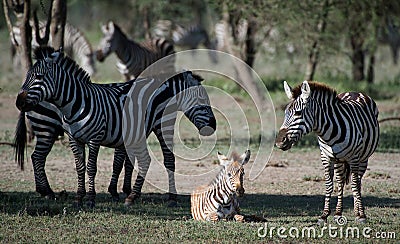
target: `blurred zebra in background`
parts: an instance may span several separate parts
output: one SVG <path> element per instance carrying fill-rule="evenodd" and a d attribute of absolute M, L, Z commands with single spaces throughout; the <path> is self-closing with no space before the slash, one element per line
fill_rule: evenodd
<path fill-rule="evenodd" d="M 71 59 L 67 57 L 61 52 L 55 51 L 51 48 L 41 48 L 34 51 L 37 61 L 27 74 L 26 80 L 17 98 L 16 105 L 22 111 L 30 111 L 44 99 L 52 99 L 60 109 L 64 117 L 64 126 L 70 137 L 70 144 L 74 154 L 78 176 L 78 186 L 77 199 L 79 204 L 86 194 L 85 185 L 85 144 L 89 144 L 89 157 L 87 168 L 89 179 L 89 206 L 94 206 L 96 193 L 94 185 L 97 166 L 97 156 L 100 145 L 119 149 L 118 156 L 123 155 L 124 145 L 124 138 L 128 146 L 127 150 L 133 150 L 134 156 L 138 158 L 139 172 L 133 191 L 128 197 L 126 203 L 131 204 L 133 200 L 140 196 L 140 192 L 150 163 L 150 158 L 147 151 L 146 138 L 151 131 L 156 132 L 163 150 L 167 149 L 170 151 L 164 154 L 165 166 L 169 167 L 170 187 L 175 185 L 173 176 L 175 164 L 172 149 L 173 130 L 177 110 L 182 110 L 198 129 L 201 135 L 211 135 L 215 130 L 216 125 L 215 118 L 210 107 L 207 93 L 200 83 L 201 78 L 188 71 L 174 76 L 159 87 L 162 82 L 152 79 L 139 79 L 124 83 L 102 84 L 91 83 L 88 75 Z M 138 99 L 127 96 L 133 84 L 133 92 L 139 92 L 145 99 L 139 99 L 138 103 L 133 102 L 134 109 L 128 111 L 129 115 L 123 116 L 124 103 L 126 99 Z M 129 131 L 123 131 L 123 123 L 126 119 Z M 114 157 L 120 159 L 121 169 L 124 157 Z M 169 102 L 172 98 L 173 102 Z"/>
<path fill-rule="evenodd" d="M 293 89 L 285 81 L 284 86 L 286 94 L 291 101 L 286 107 L 284 121 L 276 139 L 276 146 L 283 150 L 288 150 L 303 136 L 313 131 L 317 134 L 321 153 L 321 158 L 325 171 L 325 178 L 326 192 L 324 209 L 319 222 L 325 222 L 330 214 L 330 200 L 333 189 L 333 177 L 335 172 L 338 188 L 338 200 L 336 208 L 335 217 L 341 216 L 343 207 L 343 191 L 344 183 L 349 181 L 351 176 L 351 184 L 354 201 L 354 213 L 358 221 L 363 222 L 367 219 L 361 197 L 361 180 L 367 168 L 369 158 L 376 149 L 379 138 L 378 110 L 374 101 L 369 97 L 361 93 L 349 92 L 338 94 L 332 89 L 320 83 L 305 81 L 300 85 Z"/>
<path fill-rule="evenodd" d="M 192 217 L 196 220 L 217 221 L 221 219 L 234 219 L 239 222 L 244 222 L 244 216 L 240 215 L 239 203 L 237 197 L 242 197 L 245 191 L 243 185 L 244 170 L 243 166 L 250 160 L 250 150 L 248 150 L 240 157 L 234 153 L 232 161 L 218 152 L 218 158 L 222 167 L 221 171 L 210 185 L 197 188 L 191 195 L 191 209 Z"/>
<path fill-rule="evenodd" d="M 118 25 L 111 21 L 109 23 L 101 27 L 104 36 L 100 42 L 96 55 L 98 61 L 102 62 L 113 52 L 115 52 L 119 60 L 117 64 L 118 71 L 124 76 L 127 81 L 138 77 L 141 73 L 144 70 L 149 66 L 162 58 L 175 53 L 173 44 L 170 42 L 162 38 L 161 39 L 157 38 L 146 41 L 141 43 L 137 43 L 126 36 Z M 175 60 L 173 56 L 164 63 L 157 67 L 163 67 L 163 70 L 157 70 L 157 72 L 168 74 L 171 74 L 175 72 Z"/>
<path fill-rule="evenodd" d="M 164 38 L 173 42 L 175 46 L 178 46 L 184 49 L 195 49 L 202 45 L 206 48 L 212 50 L 217 50 L 217 40 L 211 40 L 205 28 L 197 24 L 191 25 L 185 27 L 181 25 L 173 23 L 169 20 L 158 20 L 152 31 L 153 36 L 157 38 Z M 215 63 L 217 62 L 217 58 L 215 54 L 210 53 L 210 59 Z"/>
<path fill-rule="evenodd" d="M 81 31 L 77 28 L 67 22 L 65 26 L 64 41 L 64 45 L 63 49 L 66 54 L 77 61 L 86 72 L 91 76 L 95 74 L 96 70 L 94 56 L 91 45 L 87 39 Z M 18 46 L 21 41 L 20 31 L 19 27 L 13 27 L 13 33 L 15 37 L 15 41 L 14 42 L 14 38 L 11 38 L 11 53 L 14 65 L 15 68 L 20 65 L 20 59 L 17 52 L 16 46 Z M 39 46 L 38 42 L 36 40 L 36 33 L 34 28 L 32 28 L 32 50 Z M 44 35 L 46 26 L 45 22 L 39 21 L 39 27 L 40 35 Z M 48 44 L 52 43 L 51 40 L 51 35 L 49 35 L 49 39 Z M 33 24 L 33 21 L 30 23 Z"/>

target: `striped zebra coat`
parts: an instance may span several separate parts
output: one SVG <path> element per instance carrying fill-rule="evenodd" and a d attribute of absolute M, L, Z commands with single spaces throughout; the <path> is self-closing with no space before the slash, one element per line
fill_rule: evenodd
<path fill-rule="evenodd" d="M 63 49 L 66 54 L 72 58 L 77 60 L 80 65 L 88 74 L 92 76 L 96 73 L 95 61 L 94 56 L 91 45 L 83 33 L 76 27 L 67 22 L 65 26 L 64 39 L 64 45 Z M 21 42 L 21 38 L 20 31 L 19 27 L 13 27 L 13 34 L 15 38 L 11 38 L 12 45 L 11 50 L 14 65 L 20 60 L 17 56 L 16 48 Z M 36 40 L 36 34 L 35 29 L 32 29 L 32 49 L 39 47 L 39 43 Z M 45 22 L 39 21 L 39 33 L 44 36 L 46 26 Z M 50 34 L 48 43 L 52 42 Z M 33 20 L 29 23 L 33 26 Z"/>
<path fill-rule="evenodd" d="M 165 39 L 153 39 L 139 44 L 129 39 L 123 32 L 120 27 L 111 21 L 107 25 L 103 25 L 101 29 L 104 35 L 96 52 L 97 60 L 101 62 L 114 51 L 119 60 L 117 67 L 120 73 L 124 76 L 126 80 L 130 80 L 136 78 L 149 66 L 155 62 L 167 56 L 175 53 L 173 44 Z M 160 61 L 161 62 L 157 68 L 157 75 L 166 74 L 164 78 L 171 74 L 175 73 L 175 59 L 173 55 L 167 59 Z"/>
<path fill-rule="evenodd" d="M 218 153 L 218 158 L 222 167 L 222 169 L 215 179 L 210 185 L 197 188 L 191 195 L 191 210 L 192 216 L 195 220 L 216 221 L 223 219 L 234 219 L 239 222 L 244 222 L 244 217 L 240 213 L 239 203 L 237 197 L 243 196 L 244 192 L 243 182 L 244 172 L 243 166 L 250 160 L 250 151 L 248 150 L 241 156 L 233 155 L 232 161 L 222 154 Z"/>
<path fill-rule="evenodd" d="M 132 146 L 127 148 L 128 153 L 133 152 L 139 163 L 139 177 L 144 180 L 150 161 L 145 142 L 146 136 L 145 119 L 146 105 L 151 103 L 150 97 L 162 82 L 151 79 L 143 79 L 131 81 L 126 83 L 100 84 L 91 83 L 89 78 L 84 71 L 77 66 L 73 61 L 59 52 L 55 52 L 50 48 L 41 48 L 36 50 L 37 61 L 27 74 L 26 80 L 17 98 L 16 106 L 23 111 L 29 111 L 44 99 L 53 100 L 64 116 L 64 123 L 68 124 L 67 131 L 71 139 L 70 144 L 75 156 L 78 175 L 78 201 L 85 195 L 85 154 L 84 145 L 89 144 L 89 160 L 87 165 L 89 180 L 89 201 L 93 205 L 95 195 L 94 184 L 97 156 L 100 145 L 117 148 L 123 150 L 124 146 L 123 138 L 126 137 L 125 145 Z M 199 107 L 185 107 L 183 111 L 194 118 L 195 111 L 201 111 L 205 106 L 208 114 L 213 113 L 208 105 L 198 104 L 184 99 L 192 97 L 199 102 L 207 102 L 201 98 L 208 98 L 203 87 L 201 90 L 200 82 L 189 72 L 185 72 L 170 79 L 182 79 L 196 91 L 192 96 L 185 94 L 181 102 L 176 103 Z M 125 118 L 123 112 L 125 100 L 131 99 L 127 92 L 132 88 L 133 96 L 140 93 L 144 99 L 133 103 L 134 110 L 126 111 Z M 201 123 L 196 121 L 195 126 L 201 125 L 208 128 L 202 128 L 204 133 L 212 133 L 215 129 L 215 118 L 211 116 L 214 121 L 214 128 Z M 141 186 L 135 185 L 134 191 L 136 195 L 140 194 Z M 129 124 L 125 132 L 123 128 L 124 122 Z M 134 130 L 129 131 L 131 125 Z M 143 87 L 149 88 L 143 91 Z M 165 123 L 169 125 L 169 120 Z"/>
<path fill-rule="evenodd" d="M 184 49 L 195 49 L 202 45 L 206 48 L 212 50 L 216 50 L 217 46 L 217 40 L 211 40 L 206 30 L 201 26 L 197 24 L 190 25 L 185 27 L 181 25 L 173 23 L 168 20 L 158 20 L 152 32 L 155 38 L 163 38 L 172 41 L 174 45 L 180 47 Z M 210 60 L 214 63 L 218 62 L 217 56 L 215 52 L 209 52 Z"/>
<path fill-rule="evenodd" d="M 376 149 L 379 138 L 378 110 L 374 101 L 369 97 L 361 93 L 349 92 L 338 94 L 332 89 L 320 83 L 304 81 L 301 85 L 293 89 L 284 81 L 284 86 L 286 94 L 291 101 L 285 109 L 285 117 L 276 140 L 276 146 L 283 150 L 287 150 L 303 136 L 313 131 L 317 134 L 321 153 L 321 158 L 325 171 L 325 180 L 326 190 L 324 210 L 320 220 L 325 222 L 330 213 L 330 200 L 333 189 L 333 179 L 334 173 L 338 184 L 338 199 L 335 216 L 340 216 L 342 212 L 343 191 L 344 183 L 349 180 L 351 174 L 351 183 L 354 200 L 354 211 L 356 218 L 360 221 L 365 221 L 364 207 L 361 197 L 361 180 L 366 170 L 369 158 Z"/>

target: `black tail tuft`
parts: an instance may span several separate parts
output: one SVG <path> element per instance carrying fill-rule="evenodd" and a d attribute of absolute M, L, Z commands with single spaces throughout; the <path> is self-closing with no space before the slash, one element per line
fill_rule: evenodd
<path fill-rule="evenodd" d="M 21 112 L 19 116 L 19 117 L 16 128 L 14 140 L 15 148 L 15 160 L 22 170 L 24 170 L 25 153 L 27 142 L 27 129 L 25 121 L 25 113 Z"/>

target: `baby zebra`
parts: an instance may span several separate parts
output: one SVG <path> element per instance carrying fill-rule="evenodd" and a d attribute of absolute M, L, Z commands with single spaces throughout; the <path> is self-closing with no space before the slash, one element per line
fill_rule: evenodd
<path fill-rule="evenodd" d="M 240 215 L 239 203 L 236 196 L 242 197 L 245 191 L 243 187 L 244 168 L 242 167 L 250 160 L 250 150 L 248 150 L 240 157 L 234 153 L 231 161 L 225 156 L 218 152 L 218 156 L 222 169 L 214 181 L 210 185 L 197 188 L 191 195 L 191 212 L 194 219 L 196 220 L 217 221 L 221 219 L 234 219 L 239 222 L 244 222 L 244 216 Z"/>

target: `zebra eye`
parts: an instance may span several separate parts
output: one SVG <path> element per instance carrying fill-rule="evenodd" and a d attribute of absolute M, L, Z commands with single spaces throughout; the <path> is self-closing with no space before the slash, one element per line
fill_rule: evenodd
<path fill-rule="evenodd" d="M 43 79 L 43 74 L 41 74 L 37 73 L 36 75 L 35 73 L 35 79 L 37 80 L 39 80 Z"/>
<path fill-rule="evenodd" d="M 233 175 L 230 173 L 228 173 L 228 177 L 231 177 Z"/>
<path fill-rule="evenodd" d="M 295 111 L 294 114 L 296 116 L 301 116 L 302 112 L 302 110 L 297 110 L 299 111 Z"/>

